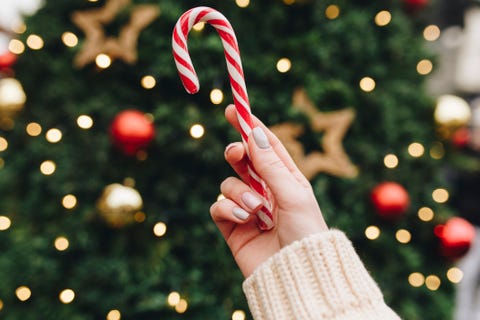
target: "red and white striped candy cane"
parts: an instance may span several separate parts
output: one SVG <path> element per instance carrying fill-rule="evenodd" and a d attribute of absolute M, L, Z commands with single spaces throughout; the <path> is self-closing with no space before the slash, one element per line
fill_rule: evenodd
<path fill-rule="evenodd" d="M 188 51 L 187 42 L 188 33 L 194 25 L 200 22 L 206 22 L 213 26 L 217 31 L 220 36 L 224 49 L 233 97 L 241 129 L 240 133 L 245 146 L 248 140 L 248 137 L 253 127 L 249 102 L 239 50 L 235 34 L 231 25 L 224 15 L 214 9 L 207 7 L 196 7 L 184 13 L 179 19 L 174 28 L 172 40 L 173 54 L 178 71 L 183 84 L 188 93 L 195 94 L 199 89 L 199 81 L 194 68 Z M 249 160 L 248 162 L 249 182 L 251 187 L 263 198 L 264 205 L 257 214 L 259 221 L 259 227 L 264 230 L 270 229 L 274 226 L 271 211 L 271 204 L 268 198 L 264 181 L 259 177 Z"/>

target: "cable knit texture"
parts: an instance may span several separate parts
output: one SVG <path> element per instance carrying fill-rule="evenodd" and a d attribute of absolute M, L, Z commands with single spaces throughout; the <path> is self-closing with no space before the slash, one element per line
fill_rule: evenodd
<path fill-rule="evenodd" d="M 377 285 L 368 273 L 345 234 L 336 230 L 316 234 L 291 244 L 283 249 L 264 263 L 250 276 L 244 281 L 243 288 L 247 298 L 251 312 L 255 320 L 316 320 L 320 319 L 339 320 L 351 319 L 356 320 L 381 320 L 400 319 L 384 302 L 382 294 Z"/>

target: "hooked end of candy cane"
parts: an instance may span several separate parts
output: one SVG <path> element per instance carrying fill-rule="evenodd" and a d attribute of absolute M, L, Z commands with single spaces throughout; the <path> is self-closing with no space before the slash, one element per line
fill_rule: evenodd
<path fill-rule="evenodd" d="M 199 91 L 200 87 L 200 86 L 199 82 L 197 78 L 185 77 L 180 74 L 182 82 L 186 91 L 190 94 L 195 94 Z"/>

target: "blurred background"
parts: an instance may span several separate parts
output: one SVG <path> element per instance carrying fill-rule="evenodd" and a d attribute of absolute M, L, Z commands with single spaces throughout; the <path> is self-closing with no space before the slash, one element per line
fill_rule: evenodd
<path fill-rule="evenodd" d="M 184 11 L 203 4 L 220 10 L 232 23 L 239 42 L 252 111 L 278 135 L 311 182 L 329 226 L 345 231 L 383 292 L 387 302 L 403 319 L 480 319 L 480 248 L 478 226 L 480 222 L 480 2 L 471 0 L 392 0 L 386 1 L 346 0 L 236 0 L 220 1 L 132 0 L 2 0 L 0 7 L 0 284 L 0 318 L 9 320 L 48 319 L 252 319 L 241 289 L 242 277 L 209 214 L 209 206 L 220 197 L 219 183 L 232 172 L 223 159 L 224 146 L 241 138 L 223 117 L 224 109 L 232 100 L 220 36 L 209 25 L 199 24 L 190 32 L 188 44 L 202 87 L 197 95 L 187 95 L 179 79 L 171 51 L 171 35 L 174 24 Z"/>

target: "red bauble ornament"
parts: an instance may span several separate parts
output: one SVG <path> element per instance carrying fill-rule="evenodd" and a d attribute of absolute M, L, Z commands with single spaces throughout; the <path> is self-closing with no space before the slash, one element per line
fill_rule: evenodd
<path fill-rule="evenodd" d="M 445 225 L 437 225 L 434 230 L 435 234 L 439 239 L 441 252 L 444 256 L 450 259 L 456 259 L 462 257 L 469 249 L 474 240 L 476 231 L 474 226 L 471 223 L 464 219 L 459 217 L 453 217 L 448 220 Z"/>
<path fill-rule="evenodd" d="M 403 216 L 407 210 L 409 206 L 410 202 L 409 196 L 407 192 L 404 187 L 397 183 L 393 182 L 383 182 L 374 188 L 371 193 L 371 200 L 377 212 L 381 217 L 390 219 L 394 219 Z"/>
<path fill-rule="evenodd" d="M 113 121 L 111 125 L 110 132 L 113 143 L 124 153 L 130 156 L 134 155 L 139 151 L 146 148 L 154 138 L 155 132 L 154 126 L 151 120 L 146 117 L 144 113 L 136 110 L 127 110 L 118 114 Z"/>
<path fill-rule="evenodd" d="M 470 132 L 468 128 L 463 127 L 458 129 L 452 134 L 451 139 L 453 145 L 458 148 L 463 148 L 469 144 L 471 137 Z"/>
<path fill-rule="evenodd" d="M 429 4 L 429 0 L 403 0 L 406 8 L 410 11 L 418 11 L 423 9 Z"/>
<path fill-rule="evenodd" d="M 16 62 L 17 58 L 17 56 L 11 52 L 7 50 L 6 52 L 0 54 L 0 69 L 2 69 L 11 68 L 14 63 Z"/>

